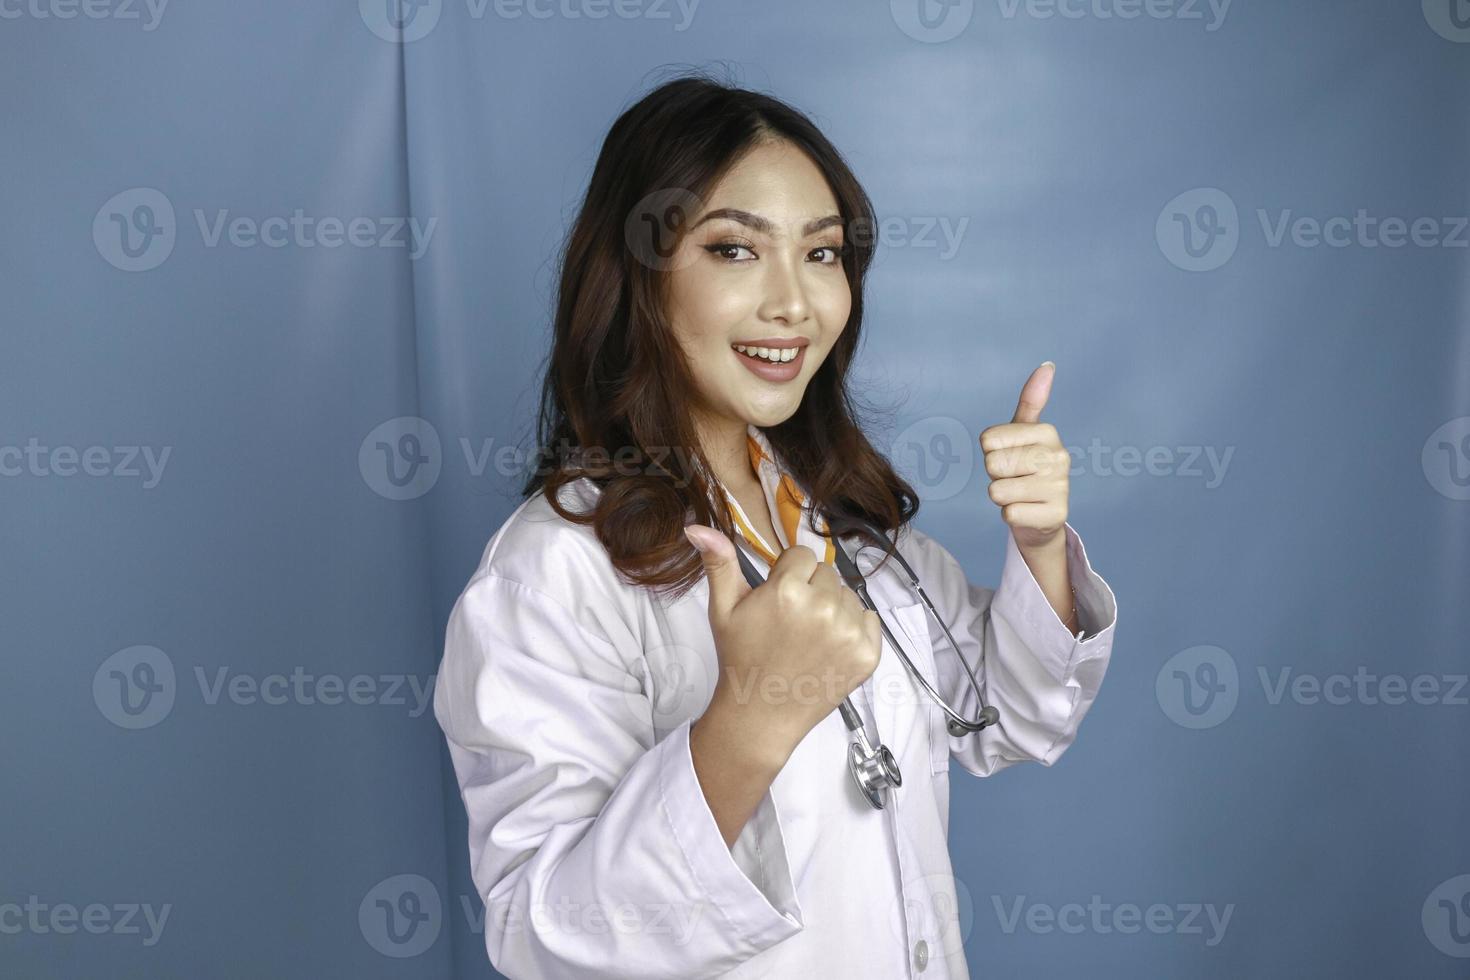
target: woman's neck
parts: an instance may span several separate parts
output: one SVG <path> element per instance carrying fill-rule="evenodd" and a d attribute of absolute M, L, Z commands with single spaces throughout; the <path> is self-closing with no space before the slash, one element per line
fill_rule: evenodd
<path fill-rule="evenodd" d="M 759 479 L 750 462 L 746 423 L 722 421 L 716 425 L 695 423 L 701 437 L 701 450 L 717 480 L 724 486 L 737 494 L 759 483 Z"/>

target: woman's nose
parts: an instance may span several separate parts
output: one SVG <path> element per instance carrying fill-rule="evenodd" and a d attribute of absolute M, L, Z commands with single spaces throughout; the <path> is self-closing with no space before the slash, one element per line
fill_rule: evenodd
<path fill-rule="evenodd" d="M 810 312 L 801 274 L 801 265 L 780 261 L 772 261 L 767 265 L 766 294 L 761 312 L 763 318 L 775 320 L 780 319 L 790 323 L 805 321 Z"/>

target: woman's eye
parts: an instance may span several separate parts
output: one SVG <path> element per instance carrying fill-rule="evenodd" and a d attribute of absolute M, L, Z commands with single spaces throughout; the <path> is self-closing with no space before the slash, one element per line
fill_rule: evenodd
<path fill-rule="evenodd" d="M 708 252 L 732 264 L 751 261 L 757 258 L 751 245 L 744 242 L 728 241 L 709 244 L 702 247 Z M 808 254 L 808 258 L 815 258 L 818 264 L 833 265 L 838 264 L 848 249 L 844 244 L 834 246 L 822 246 L 811 250 Z"/>
<path fill-rule="evenodd" d="M 749 253 L 753 259 L 754 254 L 749 246 L 735 242 L 722 242 L 704 246 L 706 250 L 730 262 L 748 261 L 739 258 L 739 252 Z"/>

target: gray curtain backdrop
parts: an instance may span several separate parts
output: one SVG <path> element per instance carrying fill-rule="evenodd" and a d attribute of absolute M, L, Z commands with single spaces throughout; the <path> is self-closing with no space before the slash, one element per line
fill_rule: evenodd
<path fill-rule="evenodd" d="M 612 119 L 675 65 L 711 66 L 806 109 L 847 155 L 885 218 L 860 369 L 865 395 L 894 407 L 872 432 L 926 496 L 918 524 L 953 550 L 975 582 L 997 584 L 1005 532 L 974 446 L 980 429 L 1009 419 L 1022 381 L 1045 358 L 1059 365 L 1046 413 L 1075 455 L 1070 518 L 1121 605 L 1114 658 L 1100 698 L 1061 763 L 954 781 L 951 844 L 971 969 L 987 977 L 1462 977 L 1470 975 L 1470 690 L 1466 690 L 1470 524 L 1469 7 L 1465 0 L 1358 3 L 1179 0 L 990 0 L 758 3 L 727 0 L 340 0 L 335 3 L 0 0 L 3 330 L 0 337 L 0 612 L 7 682 L 0 686 L 0 974 L 9 977 L 492 977 L 467 864 L 464 813 L 429 702 L 447 614 L 488 539 L 516 503 L 553 295 L 553 259 Z"/>

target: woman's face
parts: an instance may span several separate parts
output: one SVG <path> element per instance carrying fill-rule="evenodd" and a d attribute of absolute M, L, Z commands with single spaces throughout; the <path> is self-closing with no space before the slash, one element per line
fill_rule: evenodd
<path fill-rule="evenodd" d="M 673 330 L 690 363 L 701 402 L 695 409 L 709 421 L 743 431 L 748 422 L 764 429 L 794 416 L 808 384 L 846 326 L 852 299 L 841 259 L 843 230 L 836 201 L 821 171 L 800 149 L 783 142 L 759 145 L 741 158 L 703 200 L 669 275 L 669 314 Z M 755 347 L 774 348 L 775 358 L 796 355 L 780 365 L 756 356 Z"/>

